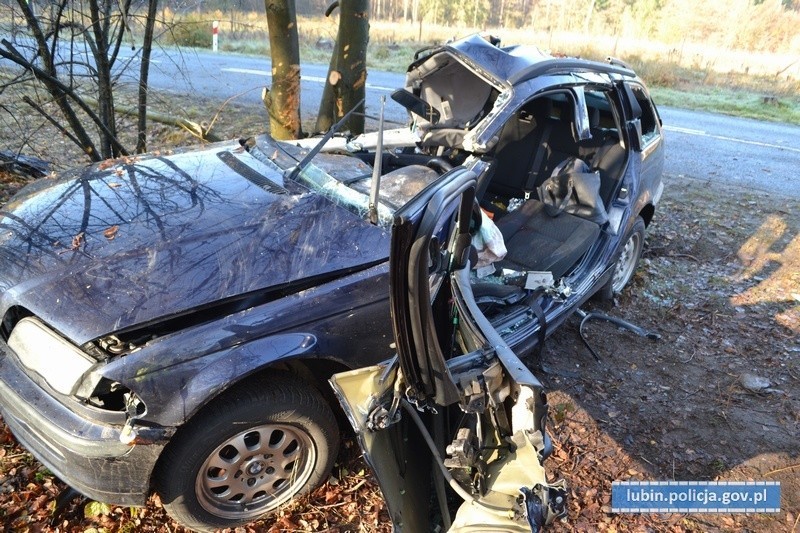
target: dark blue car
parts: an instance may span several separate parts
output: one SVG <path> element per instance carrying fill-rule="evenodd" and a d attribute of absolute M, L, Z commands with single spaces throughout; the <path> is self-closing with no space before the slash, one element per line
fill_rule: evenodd
<path fill-rule="evenodd" d="M 340 398 L 359 433 L 396 427 L 405 404 L 433 413 L 458 408 L 513 440 L 516 430 L 503 427 L 500 411 L 516 412 L 519 395 L 498 392 L 528 390 L 533 457 L 546 458 L 545 403 L 534 377 L 509 371 L 591 296 L 614 297 L 633 276 L 661 191 L 664 148 L 660 119 L 642 81 L 623 63 L 550 57 L 528 47 L 502 47 L 477 35 L 422 53 L 409 67 L 406 85 L 392 96 L 409 110 L 411 127 L 349 139 L 334 137 L 317 153 L 314 140 L 286 144 L 264 136 L 168 155 L 150 155 L 109 161 L 32 184 L 0 210 L 0 413 L 19 441 L 60 478 L 90 499 L 141 506 L 155 490 L 174 519 L 196 530 L 230 527 L 256 519 L 327 479 L 339 445 Z M 384 380 L 403 388 L 393 411 L 390 400 L 369 424 L 355 416 L 341 387 L 334 394 L 327 382 L 334 374 L 386 361 Z M 486 500 L 487 486 L 464 475 L 464 464 L 491 477 L 492 458 L 437 452 L 465 496 Z M 559 513 L 555 503 L 546 511 L 521 508 L 532 527 Z M 486 449 L 480 430 L 446 424 L 444 429 L 471 429 L 469 450 Z M 525 503 L 557 496 L 557 488 L 529 489 Z M 402 505 L 387 496 L 395 523 L 403 520 Z M 478 368 L 486 388 L 465 389 Z M 429 524 L 427 516 L 406 514 L 407 524 Z M 435 215 L 420 234 L 421 216 L 427 209 Z M 476 517 L 455 517 L 451 529 Z"/>

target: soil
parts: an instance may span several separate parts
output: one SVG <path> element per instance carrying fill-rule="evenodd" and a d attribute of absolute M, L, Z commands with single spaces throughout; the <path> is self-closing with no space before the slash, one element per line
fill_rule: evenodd
<path fill-rule="evenodd" d="M 800 215 L 800 202 L 690 178 L 666 176 L 666 191 L 649 231 L 641 265 L 632 283 L 613 304 L 589 304 L 585 310 L 602 312 L 631 321 L 662 336 L 655 342 L 599 321 L 586 324 L 587 339 L 600 356 L 597 361 L 580 341 L 577 317 L 570 320 L 549 339 L 540 376 L 549 389 L 550 429 L 556 448 L 547 465 L 553 478 L 564 477 L 571 488 L 567 521 L 555 524 L 554 531 L 797 531 L 800 518 Z M 155 496 L 144 509 L 121 508 L 74 500 L 54 519 L 55 498 L 65 486 L 18 445 L 0 419 L 0 530 L 92 532 L 141 531 L 184 531 L 167 517 Z M 774 514 L 611 514 L 611 482 L 615 480 L 760 480 L 781 482 L 781 512 Z M 381 495 L 352 440 L 347 440 L 330 482 L 268 519 L 239 531 L 391 531 Z M 85 163 L 78 150 L 46 130 L 31 126 L 22 152 L 53 161 L 55 170 Z M 215 127 L 222 136 L 237 137 L 244 131 L 258 131 L 267 118 L 230 106 Z M 163 126 L 152 130 L 151 145 L 163 148 L 192 142 L 188 135 Z M 0 204 L 26 181 L 0 171 Z M 20 149 L 20 136 L 0 127 L 0 149 Z"/>
<path fill-rule="evenodd" d="M 549 342 L 543 379 L 550 392 L 552 432 L 558 443 L 551 471 L 566 478 L 573 490 L 569 520 L 556 530 L 753 531 L 796 531 L 800 506 L 800 290 L 800 219 L 798 202 L 732 188 L 722 190 L 714 183 L 667 176 L 665 197 L 648 232 L 643 259 L 633 283 L 612 306 L 592 306 L 598 310 L 631 321 L 663 336 L 655 342 L 599 321 L 586 324 L 587 338 L 601 356 L 596 361 L 580 341 L 577 318 L 555 333 Z M 780 481 L 782 511 L 776 514 L 686 515 L 609 515 L 610 484 L 615 480 L 677 480 Z"/>

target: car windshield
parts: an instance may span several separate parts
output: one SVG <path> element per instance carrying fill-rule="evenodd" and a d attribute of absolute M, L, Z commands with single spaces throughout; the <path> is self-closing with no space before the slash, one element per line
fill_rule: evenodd
<path fill-rule="evenodd" d="M 290 179 L 308 189 L 326 197 L 333 202 L 349 210 L 362 218 L 367 218 L 369 207 L 369 181 L 372 171 L 371 167 L 357 158 L 345 155 L 325 153 L 317 153 L 310 162 L 298 169 L 298 165 L 307 153 L 309 144 L 295 141 L 278 141 L 265 134 L 245 143 L 246 151 L 275 172 L 268 178 L 282 185 Z M 378 207 L 379 225 L 384 226 L 390 224 L 393 213 L 397 206 L 382 200 Z M 366 181 L 366 189 L 357 186 L 360 181 Z"/>

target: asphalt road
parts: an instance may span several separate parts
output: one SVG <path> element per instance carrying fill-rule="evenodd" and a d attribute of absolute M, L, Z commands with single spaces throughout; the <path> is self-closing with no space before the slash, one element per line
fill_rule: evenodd
<path fill-rule="evenodd" d="M 665 125 L 667 144 L 666 173 L 709 181 L 720 185 L 735 184 L 757 190 L 773 192 L 800 198 L 800 127 L 666 107 L 660 107 L 660 111 Z M 189 95 L 197 94 L 221 100 L 235 97 L 237 102 L 259 106 L 258 113 L 262 112 L 260 97 L 262 86 L 270 84 L 270 63 L 268 58 L 189 50 L 154 50 L 149 83 L 153 89 Z M 316 113 L 327 69 L 326 65 L 304 65 L 302 71 L 302 103 L 304 117 L 313 117 Z M 368 74 L 367 95 L 367 113 L 377 113 L 380 97 L 403 85 L 404 75 L 372 70 Z M 405 123 L 406 115 L 402 108 L 387 98 L 386 119 Z M 134 77 L 138 69 L 128 69 Z M 135 83 L 135 78 L 129 77 L 128 81 Z M 134 57 L 130 64 L 137 64 Z"/>

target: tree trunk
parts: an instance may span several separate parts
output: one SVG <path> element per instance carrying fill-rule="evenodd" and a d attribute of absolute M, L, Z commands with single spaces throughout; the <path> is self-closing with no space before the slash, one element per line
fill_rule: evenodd
<path fill-rule="evenodd" d="M 136 153 L 142 153 L 146 151 L 146 147 L 147 135 L 146 131 L 147 121 L 147 101 L 149 68 L 155 22 L 157 11 L 157 0 L 149 0 L 147 16 L 145 23 L 144 39 L 142 49 L 138 97 L 138 116 Z"/>
<path fill-rule="evenodd" d="M 265 0 L 265 6 L 268 22 L 272 67 L 272 86 L 271 90 L 265 88 L 262 98 L 270 118 L 270 134 L 277 139 L 294 139 L 301 136 L 300 105 L 300 64 L 296 14 L 294 0 Z"/>
<path fill-rule="evenodd" d="M 369 0 L 341 0 L 339 26 L 336 44 L 332 57 L 326 82 L 323 93 L 316 125 L 317 131 L 324 131 L 364 99 L 367 73 L 366 66 L 366 54 L 369 37 Z M 353 113 L 343 127 L 354 134 L 364 133 L 363 103 L 359 109 L 362 113 Z"/>

